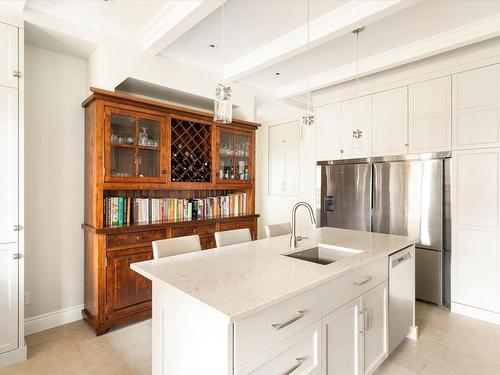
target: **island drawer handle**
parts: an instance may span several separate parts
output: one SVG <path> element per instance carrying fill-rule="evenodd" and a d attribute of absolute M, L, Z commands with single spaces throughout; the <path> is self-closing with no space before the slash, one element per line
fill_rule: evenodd
<path fill-rule="evenodd" d="M 288 370 L 288 371 L 283 374 L 285 375 L 291 375 L 294 371 L 298 369 L 306 359 L 307 358 L 296 358 L 296 360 L 297 364 L 293 367 Z"/>
<path fill-rule="evenodd" d="M 372 280 L 372 277 L 371 276 L 367 276 L 365 280 L 357 282 L 354 282 L 353 285 L 357 286 L 361 286 L 367 283 Z"/>
<path fill-rule="evenodd" d="M 295 316 L 288 320 L 282 323 L 274 324 L 270 324 L 270 328 L 276 330 L 280 330 L 293 323 L 304 317 L 304 316 L 303 312 L 299 311 L 297 311 Z"/>

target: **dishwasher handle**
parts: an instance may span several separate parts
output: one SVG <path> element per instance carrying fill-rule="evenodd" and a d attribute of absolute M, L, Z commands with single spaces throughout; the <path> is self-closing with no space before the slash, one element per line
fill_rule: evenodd
<path fill-rule="evenodd" d="M 394 268 L 403 263 L 407 261 L 412 258 L 413 255 L 411 251 L 408 251 L 403 255 L 397 258 L 392 260 L 392 268 Z"/>

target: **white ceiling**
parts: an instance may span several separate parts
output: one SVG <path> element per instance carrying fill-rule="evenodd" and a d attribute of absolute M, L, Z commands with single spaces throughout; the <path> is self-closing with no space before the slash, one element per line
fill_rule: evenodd
<path fill-rule="evenodd" d="M 367 26 L 359 41 L 359 73 L 365 75 L 411 62 L 478 42 L 500 36 L 500 1 L 486 0 L 310 0 L 310 29 L 311 51 L 307 54 L 307 0 L 301 0 L 108 0 L 26 0 L 0 1 L 0 10 L 23 16 L 26 24 L 26 38 L 28 43 L 81 57 L 88 57 L 97 45 L 115 40 L 124 41 L 150 55 L 166 56 L 224 76 L 230 81 L 238 81 L 251 85 L 272 96 L 300 101 L 309 83 L 313 91 L 355 78 L 355 38 L 351 31 L 361 26 Z M 225 11 L 225 64 L 222 70 L 222 3 Z M 212 43 L 217 45 L 216 49 L 208 47 Z"/>
<path fill-rule="evenodd" d="M 228 0 L 224 6 L 225 36 L 224 49 L 226 62 L 230 62 L 294 30 L 299 27 L 307 24 L 307 1 L 287 0 L 251 1 Z M 223 20 L 221 6 L 197 25 L 161 52 L 162 55 L 176 58 L 210 71 L 218 71 L 222 62 L 222 28 Z M 310 3 L 310 18 L 314 19 L 330 11 L 347 2 L 347 0 L 317 0 Z M 211 43 L 217 45 L 216 49 L 210 48 Z"/>

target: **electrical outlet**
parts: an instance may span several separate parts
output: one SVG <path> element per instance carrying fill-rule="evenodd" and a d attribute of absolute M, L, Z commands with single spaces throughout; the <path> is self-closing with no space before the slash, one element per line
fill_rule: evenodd
<path fill-rule="evenodd" d="M 29 291 L 25 291 L 24 296 L 24 303 L 25 305 L 29 305 L 30 303 L 30 293 Z"/>

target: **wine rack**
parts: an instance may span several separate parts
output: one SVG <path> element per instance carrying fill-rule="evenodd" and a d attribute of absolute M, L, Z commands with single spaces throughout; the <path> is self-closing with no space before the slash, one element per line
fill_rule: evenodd
<path fill-rule="evenodd" d="M 206 124 L 196 122 L 182 119 L 172 118 L 171 123 L 171 182 L 211 182 L 212 177 L 211 168 L 211 126 Z"/>

